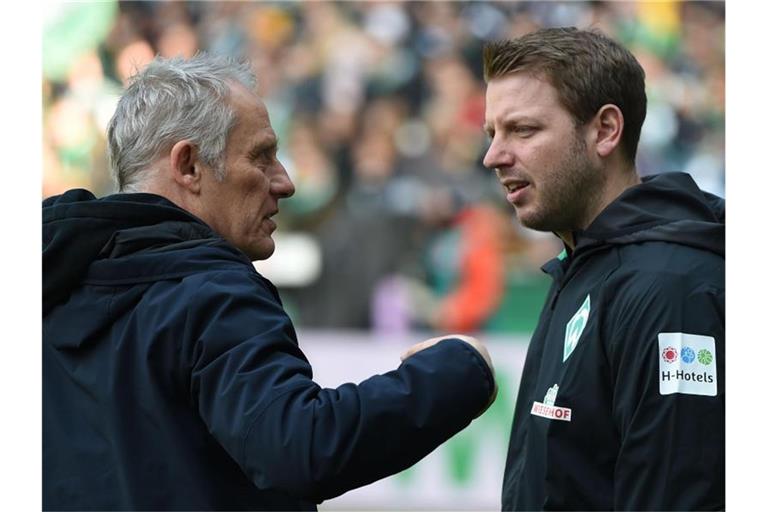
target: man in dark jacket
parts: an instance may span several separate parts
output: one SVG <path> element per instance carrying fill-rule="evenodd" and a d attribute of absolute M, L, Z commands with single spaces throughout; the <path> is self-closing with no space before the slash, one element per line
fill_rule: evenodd
<path fill-rule="evenodd" d="M 565 251 L 542 268 L 554 280 L 527 353 L 513 424 L 502 493 L 503 510 L 569 509 L 574 510 L 704 510 L 724 508 L 725 335 L 724 324 L 724 201 L 701 191 L 687 174 L 669 173 L 640 179 L 633 164 L 646 108 L 643 69 L 627 50 L 599 33 L 557 28 L 541 30 L 511 41 L 492 42 L 485 48 L 484 63 L 487 86 L 486 129 L 492 141 L 483 164 L 495 170 L 521 223 L 534 229 L 554 232 L 564 241 Z"/>
<path fill-rule="evenodd" d="M 315 504 L 409 467 L 468 424 L 491 404 L 496 391 L 490 358 L 485 348 L 474 338 L 458 336 L 431 339 L 411 347 L 397 370 L 333 389 L 322 389 L 312 381 L 312 368 L 298 346 L 295 332 L 274 287 L 254 270 L 251 261 L 271 256 L 278 200 L 291 195 L 294 187 L 276 156 L 276 139 L 263 103 L 254 93 L 255 80 L 246 65 L 201 55 L 190 60 L 158 58 L 134 78 L 121 99 L 108 129 L 110 160 L 122 193 L 98 199 L 85 190 L 73 190 L 43 202 L 43 509 L 317 510 Z"/>

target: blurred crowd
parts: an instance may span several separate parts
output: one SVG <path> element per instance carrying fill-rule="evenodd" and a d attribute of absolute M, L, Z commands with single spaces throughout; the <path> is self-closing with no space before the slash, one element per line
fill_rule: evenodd
<path fill-rule="evenodd" d="M 278 246 L 284 275 L 307 275 L 298 281 L 273 277 L 298 327 L 371 328 L 386 332 L 410 330 L 524 332 L 533 329 L 548 283 L 538 267 L 563 248 L 555 236 L 529 231 L 518 224 L 492 173 L 480 164 L 488 143 L 482 130 L 484 103 L 481 51 L 485 41 L 518 36 L 544 26 L 596 27 L 630 47 L 646 71 L 649 103 L 636 163 L 641 174 L 688 171 L 704 189 L 724 196 L 724 48 L 725 8 L 723 2 L 401 2 L 105 2 L 61 4 L 51 8 L 45 23 L 43 68 L 43 196 L 82 186 L 101 196 L 115 191 L 107 166 L 105 129 L 123 85 L 133 72 L 156 56 L 190 56 L 200 50 L 250 59 L 280 143 L 279 155 L 296 185 L 296 196 L 281 203 L 279 233 L 301 237 L 305 244 Z M 317 254 L 317 272 L 300 272 L 310 254 Z"/>

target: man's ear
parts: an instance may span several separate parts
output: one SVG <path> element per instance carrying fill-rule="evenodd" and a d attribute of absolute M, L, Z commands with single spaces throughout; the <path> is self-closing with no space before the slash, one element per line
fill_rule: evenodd
<path fill-rule="evenodd" d="M 183 188 L 195 194 L 199 193 L 201 185 L 201 172 L 200 163 L 197 157 L 197 147 L 190 141 L 185 139 L 175 143 L 171 149 L 170 158 L 171 173 L 174 181 Z"/>
<path fill-rule="evenodd" d="M 607 104 L 602 106 L 593 119 L 592 123 L 595 129 L 595 144 L 596 150 L 599 156 L 604 158 L 614 153 L 620 144 L 624 126 L 624 120 L 623 115 L 619 107 L 613 104 Z"/>

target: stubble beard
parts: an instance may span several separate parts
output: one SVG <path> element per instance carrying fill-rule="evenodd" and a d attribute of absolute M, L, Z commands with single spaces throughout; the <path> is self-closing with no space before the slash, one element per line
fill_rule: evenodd
<path fill-rule="evenodd" d="M 519 217 L 523 225 L 533 230 L 558 233 L 571 232 L 576 229 L 585 228 L 593 209 L 597 207 L 606 182 L 604 174 L 589 161 L 586 151 L 586 143 L 578 131 L 574 129 L 568 152 L 561 162 L 557 164 L 558 169 L 550 174 L 547 180 L 538 184 L 539 200 L 538 208 L 526 215 Z"/>

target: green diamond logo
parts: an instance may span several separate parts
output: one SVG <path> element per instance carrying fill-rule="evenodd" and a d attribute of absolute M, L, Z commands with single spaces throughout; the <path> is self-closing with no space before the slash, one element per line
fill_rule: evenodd
<path fill-rule="evenodd" d="M 576 347 L 582 333 L 586 326 L 589 317 L 590 307 L 590 296 L 588 295 L 584 302 L 568 323 L 566 327 L 564 342 L 563 361 L 564 363 Z"/>
<path fill-rule="evenodd" d="M 712 354 L 709 350 L 705 349 L 701 349 L 698 353 L 698 360 L 701 364 L 706 365 L 712 364 L 713 358 Z"/>

